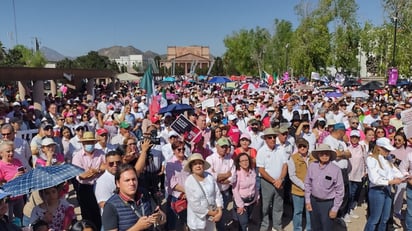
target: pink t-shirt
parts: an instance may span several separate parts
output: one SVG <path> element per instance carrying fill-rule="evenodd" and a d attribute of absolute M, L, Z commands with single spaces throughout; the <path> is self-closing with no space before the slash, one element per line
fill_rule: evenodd
<path fill-rule="evenodd" d="M 10 163 L 0 160 L 0 181 L 5 181 L 7 182 L 13 179 L 17 173 L 18 172 L 17 170 L 18 168 L 23 166 L 23 165 L 18 159 L 14 158 L 13 159 L 11 163 Z"/>

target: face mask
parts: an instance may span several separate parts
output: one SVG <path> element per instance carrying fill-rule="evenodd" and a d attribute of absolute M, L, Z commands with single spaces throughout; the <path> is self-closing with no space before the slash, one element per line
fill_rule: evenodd
<path fill-rule="evenodd" d="M 88 145 L 84 145 L 84 150 L 87 152 L 93 152 L 94 148 L 94 145 L 92 144 L 86 144 Z"/>
<path fill-rule="evenodd" d="M 252 131 L 257 132 L 259 130 L 258 127 L 255 127 L 253 126 L 251 127 Z"/>

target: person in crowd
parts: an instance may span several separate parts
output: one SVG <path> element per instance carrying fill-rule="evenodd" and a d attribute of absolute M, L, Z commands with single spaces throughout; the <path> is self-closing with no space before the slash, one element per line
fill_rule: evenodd
<path fill-rule="evenodd" d="M 365 146 L 366 148 L 367 153 L 370 154 L 374 148 L 375 144 L 376 144 L 376 140 L 374 130 L 371 128 L 365 128 L 364 132 L 365 134 L 365 139 L 360 141 L 360 144 Z"/>
<path fill-rule="evenodd" d="M 70 231 L 99 231 L 94 224 L 90 221 L 84 219 L 79 221 L 78 221 L 74 223 L 70 229 Z"/>
<path fill-rule="evenodd" d="M 41 142 L 44 136 L 45 137 L 51 137 L 52 135 L 53 130 L 53 126 L 50 124 L 42 122 L 40 126 L 38 131 L 39 131 L 37 135 L 34 136 L 30 142 L 30 147 L 32 154 L 32 159 L 33 167 L 36 160 L 36 159 L 39 154 L 41 150 Z"/>
<path fill-rule="evenodd" d="M 310 163 L 314 161 L 313 157 L 309 152 L 309 145 L 308 141 L 303 138 L 299 138 L 296 140 L 297 152 L 292 155 L 288 162 L 288 169 L 289 177 L 292 183 L 291 190 L 293 205 L 293 223 L 294 231 L 299 231 L 303 230 L 303 217 L 307 218 L 306 219 L 306 224 L 305 229 L 308 231 L 311 231 L 310 214 L 305 208 L 305 200 L 304 196 L 305 188 L 304 183 L 307 172 L 307 169 Z"/>
<path fill-rule="evenodd" d="M 316 135 L 311 131 L 309 122 L 307 121 L 302 121 L 296 131 L 295 136 L 297 138 L 303 138 L 308 141 L 309 145 L 309 152 L 310 152 L 314 149 L 316 142 Z"/>
<path fill-rule="evenodd" d="M 263 134 L 261 128 L 262 130 L 261 122 L 254 118 L 253 118 L 249 120 L 249 123 L 248 132 L 247 132 L 250 136 L 250 146 L 255 149 L 257 150 L 263 146 L 264 142 L 265 141 L 261 138 Z M 241 134 L 245 134 L 247 133 L 243 133 Z"/>
<path fill-rule="evenodd" d="M 223 199 L 216 181 L 212 175 L 204 171 L 210 168 L 210 164 L 206 161 L 203 158 L 200 154 L 192 154 L 188 159 L 184 167 L 184 170 L 190 173 L 185 182 L 184 187 L 188 203 L 187 208 L 187 224 L 191 231 L 215 231 L 215 222 L 219 222 L 222 217 Z"/>
<path fill-rule="evenodd" d="M 127 164 L 119 165 L 115 175 L 116 191 L 106 202 L 104 206 L 102 217 L 103 226 L 105 231 L 114 230 L 124 231 L 129 230 L 145 230 L 153 226 L 157 226 L 162 220 L 165 220 L 165 216 L 163 212 L 161 212 L 159 206 L 153 209 L 150 202 L 150 196 L 138 190 L 138 177 L 135 168 Z"/>
<path fill-rule="evenodd" d="M 233 161 L 230 154 L 227 152 L 230 147 L 230 141 L 226 138 L 222 137 L 217 141 L 216 146 L 216 150 L 213 154 L 206 158 L 206 161 L 212 166 L 208 171 L 214 178 L 217 182 L 219 188 L 223 199 L 223 205 L 222 212 L 228 214 L 227 207 L 232 198 L 231 188 L 231 184 L 235 182 L 236 178 L 235 171 L 235 167 Z M 217 230 L 221 231 L 225 230 L 225 225 L 226 221 L 224 216 L 217 224 Z"/>
<path fill-rule="evenodd" d="M 35 167 L 42 166 L 48 166 L 61 164 L 65 163 L 65 158 L 63 154 L 61 153 L 56 153 L 56 142 L 51 138 L 46 137 L 42 140 L 41 147 L 41 152 L 36 160 Z"/>
<path fill-rule="evenodd" d="M 250 147 L 251 143 L 251 138 L 249 134 L 245 133 L 241 135 L 240 140 L 240 146 L 234 150 L 232 157 L 234 159 L 241 153 L 246 153 L 250 156 L 252 161 L 250 164 L 253 169 L 255 168 L 256 164 L 256 162 L 257 150 L 252 147 Z"/>
<path fill-rule="evenodd" d="M 258 150 L 256 160 L 256 165 L 261 176 L 262 213 L 262 217 L 261 230 L 267 230 L 269 227 L 269 209 L 272 204 L 272 216 L 273 230 L 282 230 L 283 200 L 284 195 L 282 186 L 287 173 L 287 164 L 288 156 L 284 153 L 284 149 L 277 145 L 276 140 L 277 136 L 279 136 L 279 131 L 272 128 L 268 128 L 264 130 L 263 140 L 264 138 L 266 144 Z"/>
<path fill-rule="evenodd" d="M 43 201 L 44 202 L 34 207 L 31 213 L 30 219 L 30 223 L 33 224 L 38 220 L 42 220 L 46 222 L 51 229 L 58 230 L 68 230 L 72 222 L 65 223 L 64 221 L 66 216 L 72 216 L 68 218 L 71 221 L 75 219 L 75 214 L 68 211 L 74 211 L 74 206 L 68 203 L 66 199 L 60 197 L 59 191 L 62 190 L 62 185 L 56 186 L 44 189 L 39 192 L 40 196 Z"/>
<path fill-rule="evenodd" d="M 351 167 L 348 160 L 351 156 L 351 154 L 348 150 L 347 145 L 343 140 L 346 131 L 345 127 L 343 123 L 336 123 L 333 130 L 330 135 L 323 140 L 323 144 L 328 144 L 336 153 L 336 158 L 332 161 L 342 170 L 342 174 L 345 188 L 345 192 L 343 202 L 338 214 L 339 222 L 344 218 L 348 209 L 349 195 L 349 180 L 348 176 Z M 346 219 L 345 222 L 349 223 L 351 219 Z"/>
<path fill-rule="evenodd" d="M 233 208 L 240 225 L 239 230 L 244 231 L 248 230 L 248 226 L 252 212 L 257 203 L 259 199 L 259 187 L 256 181 L 256 173 L 254 168 L 252 165 L 252 160 L 251 156 L 247 153 L 243 152 L 236 156 L 235 160 L 236 172 L 236 180 L 233 186 L 232 193 L 233 191 L 233 199 L 234 201 Z"/>
<path fill-rule="evenodd" d="M 168 195 L 167 202 L 167 218 L 168 216 L 167 226 L 168 230 L 176 230 L 176 226 L 177 220 L 185 226 L 187 222 L 187 210 L 185 210 L 178 212 L 174 210 L 172 204 L 176 202 L 178 199 L 182 199 L 186 198 L 185 189 L 184 185 L 189 173 L 184 170 L 184 166 L 186 158 L 184 154 L 185 152 L 185 145 L 183 141 L 178 140 L 172 143 L 173 156 L 167 161 L 166 166 L 166 190 Z"/>
<path fill-rule="evenodd" d="M 162 152 L 164 159 L 163 165 L 166 165 L 166 162 L 172 158 L 174 154 L 173 151 L 172 147 L 173 143 L 179 140 L 179 136 L 178 133 L 173 130 L 168 133 L 168 138 L 167 136 L 168 143 L 162 147 Z"/>
<path fill-rule="evenodd" d="M 305 191 L 304 195 L 305 197 L 305 207 L 310 213 L 311 230 L 322 231 L 333 230 L 333 220 L 337 217 L 338 211 L 342 203 L 344 195 L 344 186 L 341 169 L 331 162 L 336 158 L 336 152 L 328 144 L 318 144 L 312 153 L 313 157 L 317 160 L 309 165 L 304 183 Z"/>
<path fill-rule="evenodd" d="M 104 205 L 107 200 L 114 194 L 116 187 L 114 176 L 116 172 L 118 167 L 122 162 L 122 155 L 120 151 L 110 151 L 105 154 L 106 171 L 96 180 L 94 191 L 96 199 L 101 211 L 103 211 Z"/>
<path fill-rule="evenodd" d="M 401 119 L 401 111 L 404 109 L 402 108 L 398 106 L 399 107 L 395 107 L 394 114 L 395 115 L 391 118 L 390 119 L 389 124 L 395 127 L 396 129 L 397 130 L 402 127 L 403 127 L 403 123 Z"/>
<path fill-rule="evenodd" d="M 317 144 L 319 144 L 323 143 L 323 141 L 326 137 L 330 135 L 333 130 L 334 126 L 336 123 L 337 122 L 333 119 L 329 119 L 326 122 L 325 129 L 321 134 L 320 132 L 319 136 L 317 140 Z"/>
<path fill-rule="evenodd" d="M 348 123 L 349 121 L 349 127 L 346 131 L 345 135 L 343 139 L 346 143 L 349 143 L 350 141 L 350 132 L 353 130 L 358 130 L 360 134 L 360 140 L 364 140 L 365 139 L 365 135 L 361 128 L 360 122 L 358 117 L 356 116 L 352 116 L 354 117 L 350 117 Z"/>
<path fill-rule="evenodd" d="M 201 135 L 199 141 L 195 143 L 193 148 L 192 153 L 200 153 L 203 157 L 205 159 L 212 154 L 213 154 L 213 151 L 209 149 L 209 147 L 208 145 L 205 149 L 204 142 L 204 137 L 202 136 Z M 185 155 L 186 155 L 187 157 L 191 155 L 187 153 L 186 153 Z"/>
<path fill-rule="evenodd" d="M 345 220 L 350 220 L 350 218 L 358 219 L 360 217 L 354 213 L 354 209 L 355 209 L 359 198 L 363 183 L 363 179 L 366 175 L 366 159 L 368 155 L 365 145 L 359 143 L 361 138 L 361 134 L 360 130 L 355 130 L 355 129 L 350 132 L 349 137 L 350 141 L 348 147 L 348 149 L 351 154 L 349 161 L 351 168 L 348 175 L 349 179 L 349 201 L 347 214 L 345 216 Z"/>
<path fill-rule="evenodd" d="M 46 118 L 47 122 L 53 126 L 55 126 L 57 123 L 58 118 L 57 120 L 58 115 L 57 106 L 55 103 L 52 103 L 48 106 L 46 114 L 43 116 Z"/>
<path fill-rule="evenodd" d="M 14 145 L 12 141 L 6 141 L 2 140 L 4 141 L 0 141 L 0 158 L 1 156 L 0 165 L 0 183 L 5 183 L 19 176 L 23 175 L 26 171 L 23 165 L 18 159 L 14 157 Z M 11 220 L 18 219 L 22 222 L 23 216 L 24 199 L 23 196 L 19 196 L 15 197 L 10 197 L 8 204 L 8 215 Z"/>
<path fill-rule="evenodd" d="M 232 144 L 234 148 L 238 147 L 239 143 L 239 139 L 241 134 L 241 132 L 236 124 L 238 119 L 236 115 L 234 114 L 230 114 L 228 117 L 228 132 L 227 134 L 231 141 L 231 145 Z"/>
<path fill-rule="evenodd" d="M 368 127 L 372 127 L 372 123 L 373 124 L 378 121 L 382 121 L 381 120 L 378 109 L 374 107 L 370 109 L 370 114 L 365 116 L 364 120 L 363 121 L 363 126 L 364 128 Z"/>
<path fill-rule="evenodd" d="M 93 222 L 100 231 L 101 224 L 100 209 L 97 202 L 94 192 L 94 188 L 96 181 L 101 175 L 105 169 L 105 153 L 101 150 L 95 149 L 95 145 L 97 141 L 93 132 L 84 132 L 83 137 L 78 141 L 82 143 L 83 149 L 73 155 L 72 164 L 81 167 L 86 171 L 78 176 L 77 175 L 78 186 L 77 184 L 76 193 L 81 211 L 82 217 L 83 219 L 87 219 Z"/>
<path fill-rule="evenodd" d="M 15 159 L 16 158 L 20 160 L 20 161 L 28 171 L 32 168 L 31 158 L 32 155 L 30 147 L 27 141 L 19 137 L 17 137 L 14 129 L 11 125 L 6 123 L 6 124 L 2 125 L 0 129 L 2 140 L 6 141 L 8 140 L 13 142 L 14 146 Z"/>
<path fill-rule="evenodd" d="M 393 140 L 394 136 L 395 136 L 396 130 L 395 126 L 391 125 L 390 124 L 390 115 L 386 112 L 381 116 L 382 120 L 382 127 L 385 129 L 387 136 L 385 136 L 391 140 Z"/>
<path fill-rule="evenodd" d="M 95 148 L 103 150 L 104 153 L 107 153 L 116 149 L 116 146 L 109 143 L 109 133 L 107 129 L 103 128 L 100 128 L 96 130 L 97 140 L 99 141 L 95 144 Z"/>
<path fill-rule="evenodd" d="M 63 126 L 60 130 L 60 137 L 62 142 L 63 152 L 63 153 L 65 160 L 66 163 L 71 163 L 72 157 L 72 153 L 74 152 L 74 148 L 72 144 L 70 143 L 70 139 L 73 138 L 73 135 L 70 128 L 66 126 Z"/>
<path fill-rule="evenodd" d="M 9 211 L 8 206 L 8 200 L 10 196 L 10 194 L 5 192 L 4 191 L 0 189 L 0 230 L 15 231 L 21 231 L 21 228 L 18 226 L 12 223 L 8 216 L 6 215 L 8 212 Z"/>
<path fill-rule="evenodd" d="M 210 134 L 211 132 L 210 142 L 209 140 L 209 145 L 208 145 L 211 149 L 213 152 L 215 149 L 217 140 L 219 140 L 222 136 L 222 130 L 220 126 L 214 128 L 212 128 Z"/>
<path fill-rule="evenodd" d="M 387 134 L 385 129 L 381 126 L 377 126 L 375 129 L 375 138 L 378 139 L 383 137 L 387 137 Z"/>
<path fill-rule="evenodd" d="M 74 133 L 75 135 L 70 139 L 70 143 L 73 147 L 74 148 L 73 152 L 73 156 L 74 158 L 74 154 L 82 150 L 83 146 L 81 142 L 80 141 L 84 135 L 85 131 L 85 127 L 81 124 L 77 124 L 72 128 L 74 129 Z"/>
<path fill-rule="evenodd" d="M 316 143 L 318 143 L 319 138 L 321 134 L 325 131 L 326 127 L 326 120 L 325 122 L 324 118 L 319 118 L 318 121 L 315 122 L 313 127 L 312 130 L 313 134 L 314 134 L 316 139 Z"/>
<path fill-rule="evenodd" d="M 397 185 L 405 181 L 404 176 L 399 169 L 394 166 L 387 158 L 390 152 L 396 150 L 391 144 L 389 139 L 385 137 L 381 137 L 376 140 L 376 145 L 371 155 L 369 155 L 366 161 L 369 181 L 368 202 L 369 215 L 364 229 L 366 231 L 383 231 L 387 230 L 387 224 L 391 214 L 392 203 L 391 190 L 390 185 Z"/>
<path fill-rule="evenodd" d="M 211 136 L 211 130 L 207 127 L 206 120 L 206 115 L 204 114 L 200 114 L 197 119 L 196 121 L 196 125 L 198 126 L 201 131 L 201 133 L 205 140 L 204 146 L 207 147 L 207 146 L 210 142 Z"/>
<path fill-rule="evenodd" d="M 391 152 L 393 162 L 396 166 L 400 168 L 400 163 L 404 160 L 406 164 L 408 160 L 408 153 L 412 153 L 412 148 L 408 144 L 408 142 L 404 133 L 402 132 L 398 132 L 394 137 L 394 147 L 397 149 Z M 396 190 L 393 201 L 393 212 L 394 216 L 402 220 L 404 219 L 404 217 L 401 212 L 402 211 L 404 196 L 406 190 L 407 184 L 407 182 L 403 182 L 398 185 L 396 185 Z"/>
<path fill-rule="evenodd" d="M 111 139 L 110 143 L 118 147 L 119 145 L 120 147 L 129 136 L 135 137 L 134 134 L 133 134 L 130 132 L 131 126 L 128 122 L 124 121 L 121 121 L 119 125 L 119 133 L 113 137 Z"/>

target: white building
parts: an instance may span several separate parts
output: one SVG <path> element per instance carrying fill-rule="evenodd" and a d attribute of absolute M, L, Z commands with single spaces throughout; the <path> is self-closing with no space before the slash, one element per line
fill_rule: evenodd
<path fill-rule="evenodd" d="M 137 67 L 138 71 L 139 69 L 143 69 L 143 55 L 139 54 L 141 55 L 136 55 L 120 56 L 120 58 L 116 59 L 114 59 L 120 69 L 123 66 L 127 68 L 127 70 L 133 70 L 133 67 Z"/>

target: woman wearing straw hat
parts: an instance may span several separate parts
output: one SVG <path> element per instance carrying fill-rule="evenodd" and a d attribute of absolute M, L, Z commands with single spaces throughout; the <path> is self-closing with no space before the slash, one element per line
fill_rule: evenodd
<path fill-rule="evenodd" d="M 318 144 L 312 152 L 313 157 L 317 160 L 309 165 L 304 185 L 305 189 L 305 198 L 306 208 L 310 213 L 310 217 L 312 230 L 321 231 L 328 231 L 333 229 L 333 221 L 337 216 L 338 211 L 342 203 L 344 195 L 344 187 L 342 173 L 340 168 L 331 162 L 336 158 L 336 152 L 331 149 L 329 145 L 325 144 Z"/>
<path fill-rule="evenodd" d="M 376 144 L 372 154 L 368 156 L 366 162 L 369 181 L 369 187 L 368 198 L 370 203 L 368 203 L 369 215 L 364 231 L 372 231 L 376 230 L 381 231 L 385 231 L 387 227 L 387 223 L 391 215 L 392 203 L 391 189 L 389 185 L 396 185 L 405 181 L 406 179 L 400 171 L 389 161 L 387 159 L 391 151 L 396 150 L 391 144 L 389 138 L 383 137 L 376 140 Z"/>
<path fill-rule="evenodd" d="M 217 184 L 212 175 L 204 171 L 210 167 L 210 164 L 204 160 L 201 154 L 194 153 L 190 156 L 185 165 L 184 170 L 192 174 L 185 180 L 185 187 L 186 197 L 188 201 L 187 214 L 187 224 L 191 231 L 195 231 L 199 230 L 212 231 L 215 229 L 215 223 L 221 219 L 222 213 L 223 200 Z"/>

